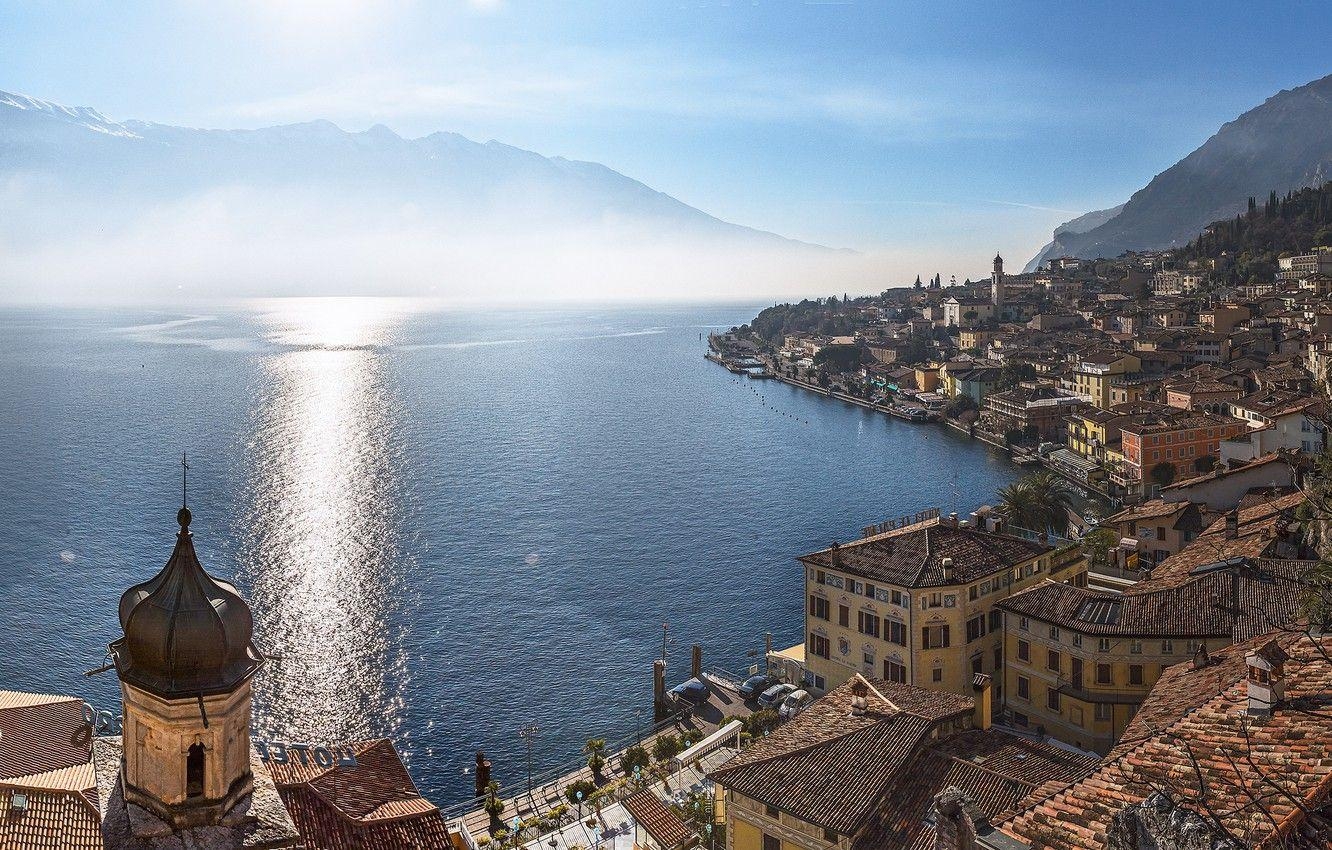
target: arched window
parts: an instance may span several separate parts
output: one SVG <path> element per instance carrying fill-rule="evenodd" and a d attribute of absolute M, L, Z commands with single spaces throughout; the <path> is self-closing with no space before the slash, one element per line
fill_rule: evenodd
<path fill-rule="evenodd" d="M 195 743 L 189 748 L 187 756 L 187 765 L 186 788 L 187 797 L 195 797 L 202 796 L 204 791 L 205 761 L 205 751 L 202 743 Z"/>

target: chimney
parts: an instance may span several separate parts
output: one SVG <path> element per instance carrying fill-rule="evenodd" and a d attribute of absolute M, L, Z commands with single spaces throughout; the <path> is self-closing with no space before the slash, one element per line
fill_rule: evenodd
<path fill-rule="evenodd" d="M 1272 640 L 1255 651 L 1246 652 L 1248 704 L 1248 714 L 1258 717 L 1267 717 L 1283 702 L 1285 689 L 1284 672 L 1284 662 L 1290 658 L 1276 641 Z"/>
<path fill-rule="evenodd" d="M 1208 666 L 1211 662 L 1209 654 L 1205 644 L 1200 643 L 1194 652 L 1192 666 L 1194 670 L 1199 670 Z"/>
<path fill-rule="evenodd" d="M 976 693 L 973 723 L 974 727 L 983 731 L 990 728 L 992 721 L 992 683 L 989 674 L 977 673 L 973 675 L 972 683 L 973 689 Z"/>
<path fill-rule="evenodd" d="M 835 568 L 840 566 L 840 544 L 835 540 L 831 545 L 829 551 L 829 555 L 831 566 Z"/>
<path fill-rule="evenodd" d="M 950 557 L 945 557 L 940 560 L 943 579 L 947 582 L 951 582 L 953 575 L 953 559 Z"/>
<path fill-rule="evenodd" d="M 958 527 L 958 512 L 951 512 L 948 516 L 947 522 L 945 524 L 949 526 L 954 528 Z"/>
<path fill-rule="evenodd" d="M 935 817 L 935 839 L 932 850 L 974 850 L 978 847 L 976 823 L 970 810 L 974 809 L 964 792 L 956 786 L 950 786 L 935 796 L 934 803 Z"/>
<path fill-rule="evenodd" d="M 1226 514 L 1225 539 L 1233 540 L 1238 537 L 1239 517 L 1238 515 L 1239 511 L 1238 507 Z"/>
<path fill-rule="evenodd" d="M 868 690 L 868 686 L 861 678 L 857 677 L 852 680 L 850 688 L 852 693 L 851 708 L 851 716 L 856 717 L 862 716 L 866 713 Z"/>

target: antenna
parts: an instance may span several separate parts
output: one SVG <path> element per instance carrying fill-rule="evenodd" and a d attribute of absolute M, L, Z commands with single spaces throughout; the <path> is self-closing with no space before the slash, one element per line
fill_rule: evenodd
<path fill-rule="evenodd" d="M 187 496 L 187 483 L 189 466 L 188 465 L 186 452 L 182 451 L 182 507 L 188 507 Z"/>

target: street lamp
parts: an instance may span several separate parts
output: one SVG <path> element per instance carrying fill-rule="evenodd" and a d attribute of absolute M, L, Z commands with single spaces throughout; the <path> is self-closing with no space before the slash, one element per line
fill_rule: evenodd
<path fill-rule="evenodd" d="M 531 758 L 532 752 L 533 740 L 540 731 L 539 727 L 535 725 L 528 725 L 519 730 L 519 734 L 526 744 L 527 754 L 527 789 L 529 796 L 532 790 L 531 782 L 532 766 Z"/>

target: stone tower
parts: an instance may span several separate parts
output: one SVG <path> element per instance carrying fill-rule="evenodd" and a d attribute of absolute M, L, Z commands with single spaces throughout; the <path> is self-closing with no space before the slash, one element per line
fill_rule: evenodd
<path fill-rule="evenodd" d="M 252 642 L 252 613 L 233 585 L 210 576 L 200 565 L 192 543 L 190 510 L 182 508 L 178 515 L 179 531 L 175 547 L 165 567 L 153 578 L 126 591 L 120 600 L 119 615 L 124 636 L 109 646 L 121 684 L 124 710 L 122 781 L 126 800 L 146 809 L 178 829 L 217 823 L 254 789 L 250 761 L 251 679 L 266 660 Z"/>
<path fill-rule="evenodd" d="M 1004 292 L 1004 282 L 1003 261 L 1001 256 L 997 254 L 993 262 L 993 268 L 991 281 L 992 297 L 996 318 L 999 318 L 1003 306 Z"/>

